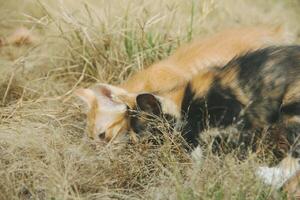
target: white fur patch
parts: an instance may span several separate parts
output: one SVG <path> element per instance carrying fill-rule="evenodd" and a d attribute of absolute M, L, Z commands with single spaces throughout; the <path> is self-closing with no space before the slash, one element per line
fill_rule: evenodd
<path fill-rule="evenodd" d="M 276 188 L 278 189 L 283 186 L 284 183 L 295 174 L 296 173 L 294 173 L 290 171 L 285 171 L 280 168 L 276 167 L 268 168 L 270 167 L 259 167 L 257 172 L 256 173 L 263 181 L 266 184 L 271 185 Z"/>
<path fill-rule="evenodd" d="M 272 186 L 278 189 L 282 187 L 286 181 L 288 181 L 291 177 L 295 176 L 298 171 L 300 170 L 300 166 L 298 162 L 298 160 L 294 159 L 295 161 L 287 163 L 283 163 L 286 161 L 282 161 L 278 166 L 274 167 L 259 167 L 256 173 L 258 177 L 260 177 L 264 183 Z"/>

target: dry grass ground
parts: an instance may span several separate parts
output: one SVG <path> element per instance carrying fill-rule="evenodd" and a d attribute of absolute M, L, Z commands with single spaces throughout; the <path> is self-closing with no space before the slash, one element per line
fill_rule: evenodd
<path fill-rule="evenodd" d="M 225 27 L 231 26 L 265 24 L 284 24 L 290 32 L 299 34 L 300 2 L 295 0 L 244 0 L 240 1 L 230 0 L 219 1 L 175 0 L 88 0 L 84 1 L 66 0 L 0 0 L 0 36 L 2 37 L 0 51 L 0 199 L 6 200 L 15 199 L 132 199 L 271 199 L 283 198 L 285 194 L 279 193 L 264 185 L 254 175 L 255 167 L 264 162 L 252 156 L 244 162 L 238 163 L 231 154 L 221 159 L 212 155 L 208 154 L 201 163 L 192 163 L 190 157 L 168 141 L 163 146 L 153 147 L 145 144 L 100 146 L 86 139 L 84 133 L 85 117 L 81 112 L 78 101 L 72 96 L 72 91 L 79 86 L 88 86 L 98 81 L 102 82 L 117 83 L 125 80 L 128 75 L 168 55 L 179 45 L 188 41 L 194 37 L 213 33 Z M 20 27 L 26 27 L 29 31 L 28 44 L 14 43 L 13 32 Z"/>

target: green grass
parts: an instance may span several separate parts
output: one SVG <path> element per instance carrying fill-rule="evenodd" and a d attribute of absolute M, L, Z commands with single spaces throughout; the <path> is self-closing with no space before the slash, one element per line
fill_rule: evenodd
<path fill-rule="evenodd" d="M 0 0 L 0 37 L 4 38 L 12 34 L 20 26 L 28 28 L 35 39 L 33 44 L 17 46 L 12 44 L 0 47 L 0 199 L 79 199 L 237 199 L 270 199 L 281 195 L 261 183 L 255 176 L 254 171 L 261 161 L 256 158 L 250 158 L 239 164 L 231 153 L 221 159 L 208 153 L 200 165 L 192 162 L 188 155 L 167 142 L 159 147 L 150 147 L 145 144 L 132 145 L 100 146 L 89 140 L 84 136 L 85 116 L 81 112 L 79 102 L 72 96 L 72 92 L 80 86 L 89 86 L 97 82 L 119 83 L 125 80 L 130 74 L 142 69 L 172 53 L 180 45 L 196 37 L 212 34 L 225 27 L 245 25 L 268 24 L 283 24 L 292 32 L 299 34 L 299 2 L 290 0 L 268 0 L 216 1 L 156 0 L 148 1 L 134 0 L 130 1 L 122 0 L 99 1 L 95 0 L 80 1 L 68 0 L 63 1 L 37 0 L 18 0 L 10 1 Z"/>

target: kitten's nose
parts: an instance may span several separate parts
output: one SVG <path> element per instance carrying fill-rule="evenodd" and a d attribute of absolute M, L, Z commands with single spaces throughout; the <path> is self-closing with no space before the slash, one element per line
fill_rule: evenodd
<path fill-rule="evenodd" d="M 105 140 L 105 132 L 100 133 L 98 135 L 99 139 L 103 140 L 104 138 Z"/>

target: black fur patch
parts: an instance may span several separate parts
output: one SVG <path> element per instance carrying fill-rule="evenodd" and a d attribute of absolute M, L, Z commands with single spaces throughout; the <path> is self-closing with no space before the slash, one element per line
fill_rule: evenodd
<path fill-rule="evenodd" d="M 144 94 L 139 94 L 136 98 L 137 105 L 131 110 L 129 110 L 130 125 L 132 129 L 135 133 L 139 134 L 146 131 L 147 128 L 149 131 L 149 127 L 154 130 L 155 130 L 155 125 L 153 128 L 153 123 L 152 123 L 155 119 L 155 118 L 163 116 L 161 103 L 159 101 L 153 94 L 149 93 L 142 93 Z"/>
<path fill-rule="evenodd" d="M 151 135 L 155 137 L 159 137 L 163 135 L 162 131 L 165 132 L 172 133 L 176 123 L 176 118 L 170 114 L 164 113 L 160 111 L 159 115 L 154 115 L 152 112 L 150 113 L 140 109 L 139 107 L 136 107 L 131 110 L 129 110 L 129 121 L 131 129 L 138 135 L 142 135 L 147 132 L 147 133 L 151 133 Z"/>
<path fill-rule="evenodd" d="M 284 106 L 281 108 L 281 112 L 282 112 L 287 115 L 300 115 L 300 102 L 295 102 Z"/>
<path fill-rule="evenodd" d="M 288 140 L 291 147 L 290 152 L 292 156 L 292 157 L 296 158 L 300 158 L 300 124 L 298 123 L 292 123 L 294 124 L 289 124 L 287 128 L 286 135 L 287 133 L 287 140 Z"/>
<path fill-rule="evenodd" d="M 258 76 L 260 71 L 261 67 L 265 64 L 269 57 L 269 53 L 270 49 L 269 48 L 263 49 L 252 52 L 240 57 L 235 60 L 232 61 L 235 62 L 240 66 L 239 76 L 238 78 L 247 84 L 247 83 L 252 82 L 253 82 L 253 78 Z M 225 68 L 229 65 L 230 67 L 232 63 L 230 62 Z"/>
<path fill-rule="evenodd" d="M 140 112 L 142 111 L 138 111 L 137 107 L 136 107 L 131 110 L 129 110 L 129 123 L 131 128 L 135 133 L 139 134 L 145 131 L 147 127 L 146 124 L 147 126 L 146 120 L 142 118 L 141 119 Z"/>
<path fill-rule="evenodd" d="M 215 84 L 208 94 L 207 98 L 207 102 L 210 126 L 217 127 L 225 127 L 232 124 L 237 117 L 238 117 L 240 112 L 242 108 L 242 104 L 237 100 L 230 88 L 223 88 L 221 87 L 217 84 Z"/>
<path fill-rule="evenodd" d="M 287 124 L 279 122 L 271 127 L 269 131 L 269 141 L 274 144 L 275 144 L 276 148 L 273 149 L 273 152 L 277 158 L 281 159 L 284 158 L 289 152 L 293 157 L 298 158 L 300 158 L 300 124 L 295 122 L 293 123 Z"/>
<path fill-rule="evenodd" d="M 206 97 L 202 97 L 198 98 L 192 90 L 190 86 L 187 87 L 185 93 L 184 98 L 182 104 L 182 116 L 185 116 L 184 119 L 186 123 L 183 128 L 183 138 L 190 144 L 194 147 L 198 145 L 198 141 L 199 133 L 206 129 L 210 127 L 226 127 L 232 124 L 239 115 L 242 108 L 242 104 L 237 100 L 232 91 L 228 88 L 222 88 L 216 83 L 210 90 Z"/>
<path fill-rule="evenodd" d="M 204 130 L 205 126 L 203 123 L 205 122 L 205 115 L 204 117 L 205 111 L 205 100 L 204 98 L 200 98 L 196 99 L 194 91 L 193 92 L 190 84 L 188 84 L 185 90 L 183 100 L 182 99 L 181 112 L 182 119 L 184 122 L 184 124 L 182 128 L 182 136 L 186 141 L 187 143 L 193 147 L 196 147 L 198 143 L 198 135 L 200 131 Z"/>

